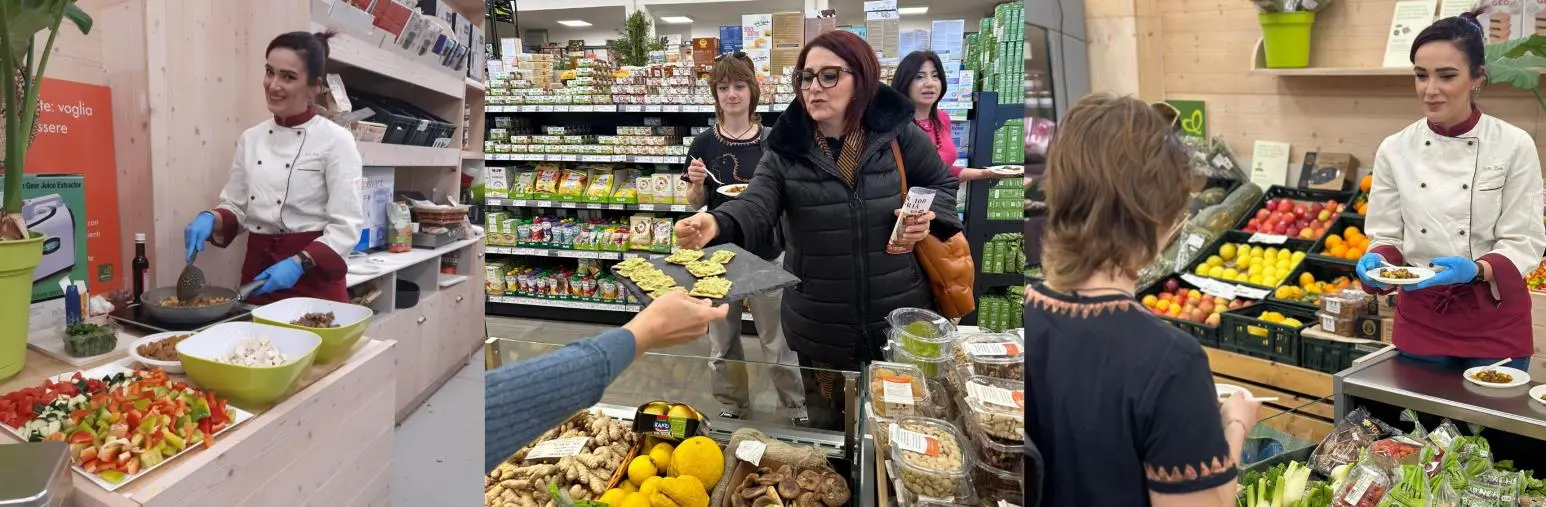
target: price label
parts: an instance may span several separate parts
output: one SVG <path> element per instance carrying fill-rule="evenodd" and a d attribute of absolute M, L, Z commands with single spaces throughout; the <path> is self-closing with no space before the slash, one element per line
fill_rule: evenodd
<path fill-rule="evenodd" d="M 1185 244 L 1190 247 L 1194 249 L 1203 247 L 1205 243 L 1204 239 L 1202 236 L 1195 234 L 1188 236 Z"/>
<path fill-rule="evenodd" d="M 1332 298 L 1322 298 L 1321 301 L 1323 302 L 1325 310 L 1330 313 L 1337 314 L 1341 313 L 1341 302 Z"/>
<path fill-rule="evenodd" d="M 1327 332 L 1335 333 L 1336 329 L 1336 322 L 1333 316 L 1329 315 L 1322 315 L 1321 318 L 1322 329 Z"/>
<path fill-rule="evenodd" d="M 971 382 L 966 385 L 968 396 L 990 404 L 1013 408 L 1025 409 L 1024 390 L 1013 390 Z"/>
<path fill-rule="evenodd" d="M 554 108 L 552 105 L 538 105 L 538 112 L 553 112 Z"/>
<path fill-rule="evenodd" d="M 574 437 L 550 440 L 537 445 L 527 455 L 526 460 L 553 458 L 561 458 L 574 456 L 584 451 L 584 448 L 590 437 Z"/>
<path fill-rule="evenodd" d="M 735 452 L 735 456 L 742 461 L 755 465 L 759 465 L 767 446 L 766 444 L 758 440 L 745 440 L 740 443 Z"/>
<path fill-rule="evenodd" d="M 994 357 L 1017 356 L 1022 354 L 1018 344 L 1011 342 L 994 342 L 992 343 L 973 343 L 965 344 L 966 352 L 970 355 L 982 357 Z"/>
<path fill-rule="evenodd" d="M 661 106 L 656 104 L 652 104 L 650 105 L 646 105 L 644 109 L 645 112 L 661 112 Z"/>
<path fill-rule="evenodd" d="M 892 425 L 891 441 L 901 449 L 929 456 L 938 456 L 941 452 L 941 445 L 938 439 L 931 436 L 905 429 L 900 425 Z"/>
<path fill-rule="evenodd" d="M 901 405 L 911 405 L 915 404 L 916 398 L 913 393 L 912 384 L 908 382 L 882 381 L 882 398 L 885 403 Z"/>
<path fill-rule="evenodd" d="M 1270 244 L 1277 245 L 1284 244 L 1289 237 L 1282 235 L 1259 233 L 1255 233 L 1247 240 L 1252 243 Z"/>
<path fill-rule="evenodd" d="M 553 203 L 550 201 L 535 201 L 533 206 L 538 207 L 552 207 Z"/>
<path fill-rule="evenodd" d="M 1265 289 L 1259 289 L 1236 284 L 1233 288 L 1235 293 L 1240 297 L 1259 300 L 1265 298 L 1269 292 Z"/>
<path fill-rule="evenodd" d="M 681 105 L 665 105 L 661 108 L 663 112 L 677 112 L 681 111 Z"/>

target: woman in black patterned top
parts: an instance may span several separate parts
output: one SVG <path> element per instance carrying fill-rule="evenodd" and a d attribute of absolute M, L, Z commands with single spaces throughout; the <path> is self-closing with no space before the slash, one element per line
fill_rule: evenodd
<path fill-rule="evenodd" d="M 1165 120 L 1143 101 L 1095 94 L 1080 101 L 1066 114 L 1050 147 L 1044 187 L 1048 209 L 1042 257 L 1046 281 L 1028 286 L 1025 314 L 1028 407 L 1027 432 L 1046 463 L 1042 506 L 1234 506 L 1238 456 L 1249 428 L 1254 425 L 1257 402 L 1239 397 L 1218 403 L 1207 358 L 1197 340 L 1151 315 L 1134 297 L 1138 269 L 1150 263 L 1182 221 L 1188 197 L 1188 168 L 1186 151 Z"/>

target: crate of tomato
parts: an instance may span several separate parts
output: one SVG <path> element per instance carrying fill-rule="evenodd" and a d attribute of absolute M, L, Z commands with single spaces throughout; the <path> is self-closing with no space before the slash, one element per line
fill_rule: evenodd
<path fill-rule="evenodd" d="M 1297 305 L 1268 301 L 1226 312 L 1221 316 L 1220 339 L 1220 349 L 1292 365 L 1298 365 L 1301 351 L 1300 331 L 1316 323 L 1314 310 Z"/>
<path fill-rule="evenodd" d="M 1324 235 L 1345 209 L 1353 194 L 1348 192 L 1303 189 L 1273 185 L 1265 193 L 1261 202 L 1237 224 L 1236 229 L 1246 232 L 1280 236 L 1314 241 Z"/>
<path fill-rule="evenodd" d="M 1202 345 L 1213 347 L 1218 345 L 1219 326 L 1224 312 L 1252 304 L 1251 300 L 1234 297 L 1222 297 L 1227 294 L 1209 294 L 1176 275 L 1164 279 L 1140 296 L 1142 305 L 1163 320 L 1195 337 Z"/>

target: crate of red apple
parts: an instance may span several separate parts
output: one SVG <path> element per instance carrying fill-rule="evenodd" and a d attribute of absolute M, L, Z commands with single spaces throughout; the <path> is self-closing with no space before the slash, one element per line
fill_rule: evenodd
<path fill-rule="evenodd" d="M 1321 238 L 1343 210 L 1346 205 L 1332 198 L 1322 201 L 1302 201 L 1287 197 L 1267 199 L 1264 205 L 1248 218 L 1241 228 L 1244 232 L 1269 234 L 1311 240 Z"/>
<path fill-rule="evenodd" d="M 1207 294 L 1175 277 L 1171 277 L 1156 285 L 1152 292 L 1141 296 L 1141 304 L 1151 312 L 1197 338 L 1205 344 L 1216 344 L 1218 339 L 1217 328 L 1221 321 L 1221 314 L 1226 311 L 1244 307 L 1254 303 L 1251 299 L 1229 298 Z"/>

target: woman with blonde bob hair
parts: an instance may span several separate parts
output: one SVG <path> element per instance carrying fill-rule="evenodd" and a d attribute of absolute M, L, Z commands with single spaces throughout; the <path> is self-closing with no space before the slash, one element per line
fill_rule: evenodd
<path fill-rule="evenodd" d="M 1256 402 L 1241 396 L 1217 401 L 1207 357 L 1196 340 L 1152 315 L 1134 298 L 1138 270 L 1150 263 L 1183 221 L 1189 196 L 1188 156 L 1169 120 L 1156 109 L 1136 99 L 1100 94 L 1083 98 L 1063 118 L 1049 148 L 1044 188 L 1048 207 L 1042 258 L 1046 281 L 1028 286 L 1025 314 L 1028 408 L 1027 433 L 1046 461 L 1044 505 L 1234 506 L 1237 460 L 1247 432 L 1255 422 Z"/>

